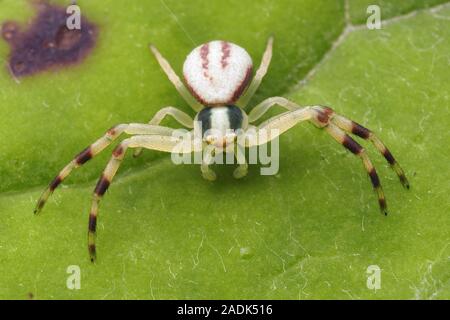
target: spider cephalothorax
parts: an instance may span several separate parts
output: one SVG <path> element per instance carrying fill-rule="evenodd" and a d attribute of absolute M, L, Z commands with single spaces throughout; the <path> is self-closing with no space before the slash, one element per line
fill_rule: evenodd
<path fill-rule="evenodd" d="M 234 44 L 224 41 L 213 41 L 195 48 L 187 57 L 183 67 L 185 85 L 154 46 L 150 47 L 160 65 L 177 90 L 186 101 L 197 113 L 194 118 L 173 107 L 166 107 L 157 112 L 148 124 L 119 124 L 107 131 L 105 135 L 81 152 L 67 165 L 60 172 L 43 193 L 36 206 L 35 213 L 40 211 L 48 198 L 73 169 L 82 165 L 107 147 L 123 133 L 131 135 L 116 147 L 94 190 L 94 195 L 89 218 L 88 246 L 91 260 L 95 260 L 95 235 L 99 201 L 107 190 L 120 165 L 128 148 L 134 148 L 136 157 L 142 148 L 170 152 L 181 142 L 181 138 L 174 135 L 174 129 L 159 125 L 165 116 L 170 115 L 194 133 L 198 132 L 202 134 L 203 144 L 192 143 L 190 148 L 182 150 L 186 153 L 201 151 L 214 152 L 205 147 L 213 145 L 218 148 L 225 148 L 247 129 L 253 133 L 247 134 L 250 139 L 244 139 L 244 147 L 250 147 L 267 143 L 302 121 L 308 121 L 323 129 L 338 142 L 361 159 L 377 195 L 380 208 L 383 213 L 387 215 L 387 205 L 378 175 L 364 148 L 348 135 L 353 134 L 365 140 L 370 140 L 392 167 L 405 187 L 410 187 L 403 171 L 390 152 L 382 142 L 373 132 L 357 123 L 337 114 L 330 107 L 316 106 L 301 106 L 282 97 L 271 97 L 256 105 L 248 115 L 244 110 L 266 74 L 271 59 L 273 39 L 270 37 L 260 65 L 252 80 L 252 61 L 246 50 Z M 253 124 L 274 105 L 284 107 L 287 111 L 271 118 L 258 125 Z M 216 176 L 209 166 L 211 157 L 203 157 L 201 167 L 202 176 L 209 180 L 215 180 Z M 247 165 L 244 158 L 234 173 L 235 178 L 243 178 L 247 173 Z M 263 131 L 269 135 L 261 135 Z"/>
<path fill-rule="evenodd" d="M 247 116 L 239 107 L 232 105 L 227 105 L 223 106 L 206 107 L 199 112 L 195 118 L 194 129 L 197 124 L 202 126 L 198 130 L 202 136 L 204 141 L 209 144 L 214 144 L 219 147 L 224 147 L 235 140 L 238 130 L 245 130 L 248 124 Z"/>

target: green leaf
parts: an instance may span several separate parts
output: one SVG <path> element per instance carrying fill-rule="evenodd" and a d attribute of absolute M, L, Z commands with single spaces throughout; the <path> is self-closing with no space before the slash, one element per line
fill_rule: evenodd
<path fill-rule="evenodd" d="M 80 66 L 35 75 L 15 83 L 5 68 L 0 72 L 0 215 L 0 260 L 3 272 L 0 278 L 0 298 L 63 298 L 220 299 L 273 298 L 277 299 L 358 298 L 448 299 L 450 295 L 449 147 L 450 28 L 450 7 L 446 5 L 418 11 L 402 19 L 389 20 L 380 31 L 357 27 L 339 37 L 345 26 L 344 1 L 212 1 L 79 1 L 83 14 L 100 26 L 100 39 L 94 51 Z M 217 182 L 205 182 L 197 165 L 174 166 L 167 154 L 147 151 L 137 160 L 129 154 L 101 204 L 97 238 L 98 262 L 92 265 L 87 256 L 86 239 L 88 211 L 95 182 L 110 155 L 110 149 L 73 174 L 53 196 L 40 216 L 33 217 L 34 205 L 43 188 L 71 158 L 115 123 L 145 122 L 162 107 L 170 104 L 193 114 L 177 94 L 147 49 L 152 41 L 179 72 L 186 54 L 195 46 L 212 39 L 226 39 L 247 48 L 256 63 L 260 60 L 268 35 L 275 34 L 274 56 L 269 72 L 252 104 L 274 95 L 284 95 L 303 105 L 326 105 L 376 131 L 405 169 L 413 188 L 403 191 L 395 176 L 371 145 L 363 142 L 380 174 L 390 209 L 389 217 L 381 216 L 369 182 L 359 160 L 314 126 L 301 124 L 280 138 L 280 172 L 274 176 L 260 176 L 259 166 L 251 166 L 249 176 L 241 180 L 232 179 L 233 166 L 213 166 L 219 176 Z M 35 14 L 28 1 L 0 0 L 0 20 L 27 21 Z M 390 1 L 391 16 L 433 5 L 440 1 L 413 1 L 406 7 Z M 81 290 L 70 290 L 65 286 L 71 264 L 81 267 Z M 371 291 L 366 285 L 369 265 L 381 267 L 381 289 Z M 348 6 L 353 22 L 364 23 L 365 2 Z M 9 47 L 0 40 L 0 58 L 7 60 Z"/>

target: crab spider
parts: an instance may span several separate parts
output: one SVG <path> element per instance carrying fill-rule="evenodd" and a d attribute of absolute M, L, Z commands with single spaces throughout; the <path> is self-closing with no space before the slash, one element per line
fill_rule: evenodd
<path fill-rule="evenodd" d="M 166 107 L 157 112 L 148 124 L 120 124 L 110 129 L 100 138 L 80 153 L 68 164 L 60 172 L 43 193 L 37 203 L 35 214 L 40 211 L 51 194 L 72 171 L 85 163 L 106 148 L 123 133 L 132 135 L 117 145 L 94 190 L 88 228 L 88 247 L 92 262 L 96 256 L 95 241 L 96 225 L 99 201 L 106 192 L 122 161 L 127 149 L 134 148 L 137 156 L 142 148 L 167 152 L 171 152 L 176 145 L 180 143 L 180 139 L 172 135 L 175 130 L 159 124 L 166 116 L 171 116 L 185 127 L 196 130 L 195 123 L 200 123 L 202 134 L 211 129 L 216 129 L 221 132 L 254 129 L 256 133 L 266 130 L 277 129 L 276 133 L 263 139 L 247 141 L 245 146 L 260 145 L 268 142 L 302 121 L 308 121 L 323 129 L 335 140 L 361 159 L 364 167 L 368 174 L 373 187 L 378 197 L 379 206 L 382 213 L 387 214 L 387 205 L 381 184 L 376 171 L 364 148 L 353 139 L 349 134 L 371 141 L 397 174 L 404 187 L 409 188 L 409 184 L 403 171 L 391 153 L 379 138 L 370 130 L 351 120 L 334 112 L 331 108 L 322 106 L 300 106 L 284 97 L 271 97 L 256 105 L 248 114 L 244 111 L 260 84 L 268 69 L 272 55 L 273 37 L 268 42 L 260 65 L 252 80 L 252 60 L 246 50 L 233 43 L 222 41 L 213 41 L 203 44 L 191 51 L 184 63 L 183 70 L 184 82 L 181 81 L 168 62 L 152 44 L 150 48 L 163 70 L 178 92 L 197 113 L 194 119 L 187 114 L 173 107 Z M 256 126 L 252 124 L 276 104 L 288 110 Z M 198 151 L 195 146 L 201 150 L 218 141 L 206 135 L 202 135 L 202 143 L 183 151 L 187 153 Z M 203 161 L 201 169 L 204 179 L 213 180 L 217 177 L 209 167 L 210 154 Z M 247 175 L 247 165 L 244 161 L 234 172 L 236 179 Z M 230 141 L 224 133 L 218 147 L 226 148 Z M 231 141 L 237 139 L 234 135 Z"/>

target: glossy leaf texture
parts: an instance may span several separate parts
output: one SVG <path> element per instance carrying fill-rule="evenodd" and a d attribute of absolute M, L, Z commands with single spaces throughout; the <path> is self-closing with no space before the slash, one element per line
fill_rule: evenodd
<path fill-rule="evenodd" d="M 328 298 L 351 299 L 448 299 L 450 295 L 449 141 L 450 109 L 450 7 L 440 1 L 378 1 L 386 16 L 381 30 L 365 29 L 366 1 L 299 1 L 78 1 L 83 14 L 100 27 L 97 46 L 82 64 L 13 81 L 5 66 L 0 71 L 0 260 L 3 272 L 0 277 L 0 298 L 71 299 L 311 299 Z M 411 181 L 411 191 L 402 189 L 394 173 L 371 145 L 362 141 L 379 172 L 391 213 L 386 218 L 379 213 L 376 200 L 361 162 L 322 131 L 304 122 L 280 137 L 280 170 L 276 176 L 261 176 L 259 165 L 251 165 L 249 175 L 241 180 L 232 179 L 233 166 L 214 166 L 219 178 L 214 183 L 202 179 L 198 165 L 174 165 L 167 154 L 147 151 L 137 160 L 129 154 L 101 204 L 97 238 L 98 262 L 91 265 L 87 252 L 87 223 L 92 190 L 111 153 L 111 148 L 76 172 L 57 190 L 40 216 L 32 216 L 36 199 L 51 179 L 77 153 L 116 123 L 147 122 L 161 107 L 171 105 L 194 114 L 175 91 L 148 50 L 149 43 L 155 44 L 179 73 L 185 57 L 193 47 L 215 38 L 232 41 L 247 49 L 257 65 L 270 34 L 276 36 L 272 65 L 252 105 L 270 96 L 282 95 L 302 105 L 326 105 L 375 131 L 397 157 Z M 30 21 L 35 12 L 27 0 L 0 0 L 0 20 Z M 71 290 L 66 287 L 69 265 L 81 267 L 81 290 Z M 368 267 L 375 264 L 381 271 L 381 286 L 377 291 L 367 287 Z M 0 60 L 6 65 L 10 47 L 0 40 Z M 354 25 L 343 37 L 347 16 Z M 170 119 L 163 124 L 177 126 Z M 63 6 L 66 1 L 52 1 Z"/>

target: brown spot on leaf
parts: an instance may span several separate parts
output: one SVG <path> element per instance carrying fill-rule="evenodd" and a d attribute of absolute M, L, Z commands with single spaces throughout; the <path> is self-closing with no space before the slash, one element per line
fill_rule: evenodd
<path fill-rule="evenodd" d="M 19 31 L 19 26 L 16 22 L 12 21 L 8 21 L 3 23 L 1 29 L 2 33 L 2 37 L 7 41 L 9 42 L 10 41 L 17 36 L 17 35 Z"/>
<path fill-rule="evenodd" d="M 73 65 L 82 62 L 85 57 L 90 53 L 95 45 L 97 36 L 97 28 L 94 24 L 87 20 L 83 14 L 81 16 L 81 30 L 69 30 L 66 25 L 67 19 L 70 15 L 66 13 L 66 8 L 52 5 L 42 1 L 35 5 L 38 11 L 36 16 L 24 30 L 20 30 L 18 23 L 10 21 L 4 22 L 1 27 L 1 36 L 10 44 L 11 50 L 8 61 L 10 72 L 16 77 L 22 77 L 27 76 L 50 69 L 61 68 L 68 65 Z"/>
<path fill-rule="evenodd" d="M 61 26 L 56 35 L 55 42 L 56 47 L 63 50 L 68 50 L 78 43 L 81 39 L 83 35 L 81 30 L 70 30 L 65 26 Z"/>

